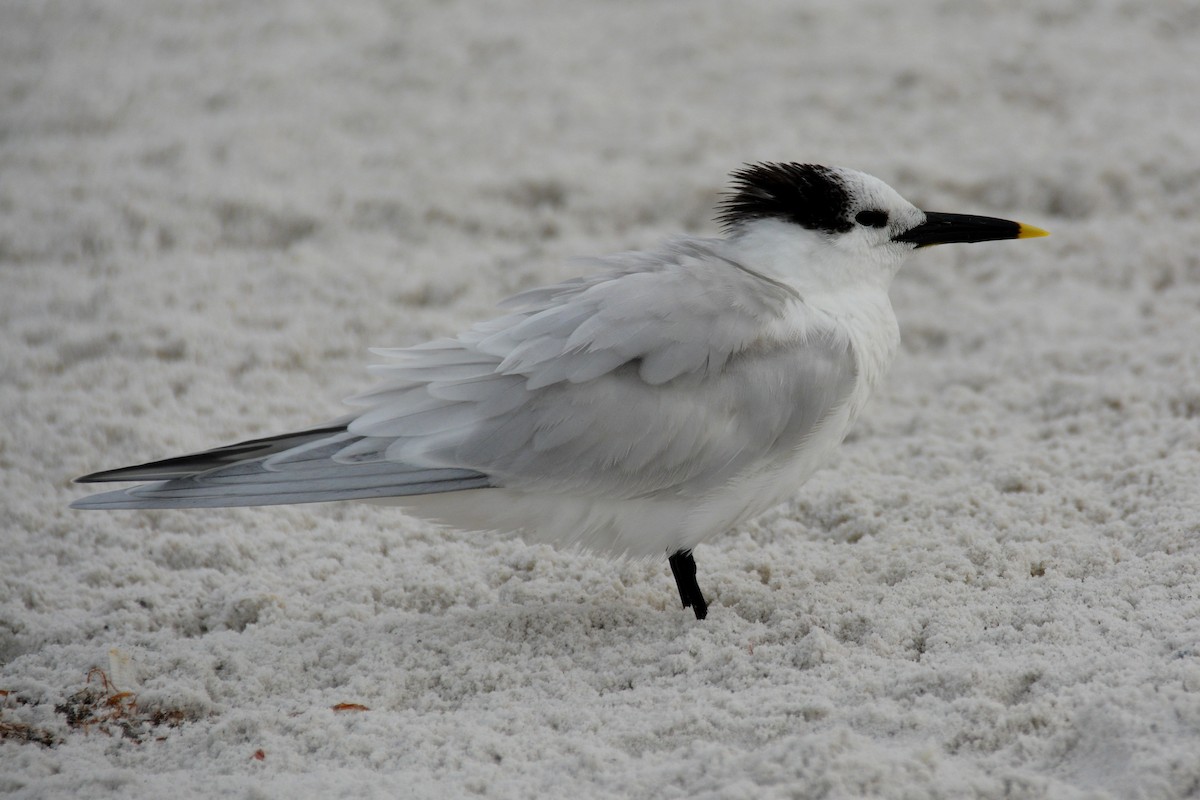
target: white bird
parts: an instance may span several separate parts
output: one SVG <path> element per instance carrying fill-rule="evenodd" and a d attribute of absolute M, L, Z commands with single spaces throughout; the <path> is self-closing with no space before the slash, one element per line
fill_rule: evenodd
<path fill-rule="evenodd" d="M 478 324 L 457 336 L 407 348 L 374 350 L 389 362 L 372 368 L 383 384 L 348 401 L 362 410 L 319 427 L 81 477 L 79 482 L 156 481 L 80 499 L 72 507 L 86 509 L 231 507 L 367 499 L 396 504 L 416 515 L 462 529 L 513 532 L 524 539 L 634 556 L 667 555 L 683 604 L 702 620 L 707 612 L 691 552 L 697 545 L 789 498 L 842 441 L 895 356 L 900 332 L 887 293 L 894 274 L 912 250 L 929 245 L 1047 236 L 1040 228 L 995 218 L 921 211 L 879 179 L 851 169 L 792 163 L 758 163 L 733 172 L 731 190 L 719 208 L 725 238 L 679 236 L 652 250 L 589 259 L 593 274 L 519 294 L 503 303 L 512 313 Z"/>

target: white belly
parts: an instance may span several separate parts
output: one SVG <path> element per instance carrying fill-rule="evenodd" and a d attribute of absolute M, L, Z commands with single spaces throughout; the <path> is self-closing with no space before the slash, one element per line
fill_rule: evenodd
<path fill-rule="evenodd" d="M 497 488 L 389 499 L 375 502 L 401 506 L 409 513 L 463 530 L 492 531 L 517 535 L 529 542 L 549 543 L 561 547 L 577 547 L 618 556 L 649 557 L 690 549 L 790 498 L 842 441 L 852 422 L 850 407 L 839 410 L 799 448 L 774 461 L 759 464 L 725 486 L 705 493 L 702 497 L 683 497 L 669 492 L 642 498 L 595 497 L 540 493 Z"/>

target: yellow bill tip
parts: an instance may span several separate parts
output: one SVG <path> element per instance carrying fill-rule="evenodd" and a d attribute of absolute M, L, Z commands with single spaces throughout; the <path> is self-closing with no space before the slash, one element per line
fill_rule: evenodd
<path fill-rule="evenodd" d="M 1046 237 L 1050 235 L 1049 232 L 1039 227 L 1023 223 L 1018 223 L 1018 233 L 1016 238 L 1022 239 Z"/>

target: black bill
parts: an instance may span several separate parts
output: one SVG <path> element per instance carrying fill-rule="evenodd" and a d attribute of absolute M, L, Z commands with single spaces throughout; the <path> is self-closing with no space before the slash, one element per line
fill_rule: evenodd
<path fill-rule="evenodd" d="M 894 237 L 895 241 L 914 243 L 918 247 L 950 243 L 965 243 L 1041 237 L 1050 235 L 1046 230 L 1014 221 L 982 216 L 937 212 L 927 212 L 925 222 Z"/>

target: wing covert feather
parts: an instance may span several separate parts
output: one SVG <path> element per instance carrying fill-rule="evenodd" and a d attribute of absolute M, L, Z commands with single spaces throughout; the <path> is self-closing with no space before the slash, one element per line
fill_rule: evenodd
<path fill-rule="evenodd" d="M 789 455 L 849 396 L 857 376 L 851 344 L 833 333 L 836 327 L 810 310 L 792 290 L 738 265 L 722 252 L 720 240 L 685 239 L 652 253 L 625 254 L 599 260 L 606 269 L 597 275 L 527 292 L 505 303 L 521 310 L 482 324 L 456 338 L 425 347 L 381 352 L 394 361 L 374 368 L 389 383 L 355 400 L 373 406 L 349 424 L 350 432 L 364 439 L 353 446 L 355 460 L 378 458 L 426 468 L 462 468 L 488 474 L 495 485 L 593 495 L 634 496 L 667 490 L 697 494 L 732 479 L 749 466 Z"/>

